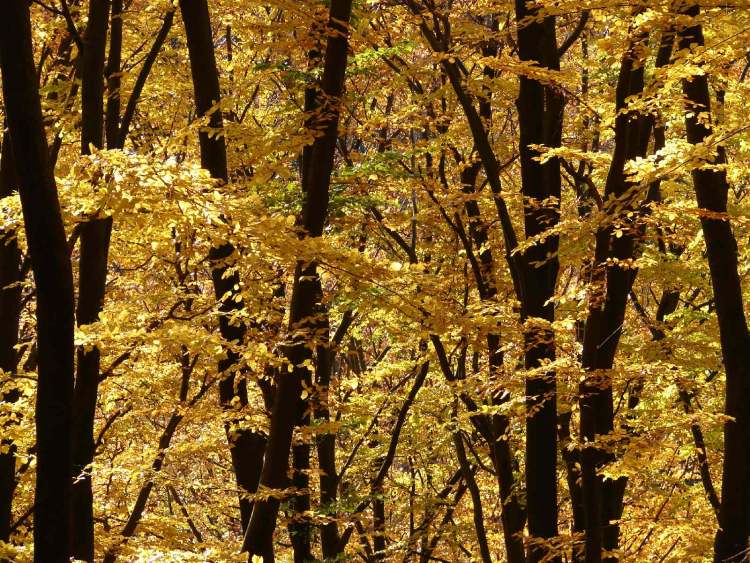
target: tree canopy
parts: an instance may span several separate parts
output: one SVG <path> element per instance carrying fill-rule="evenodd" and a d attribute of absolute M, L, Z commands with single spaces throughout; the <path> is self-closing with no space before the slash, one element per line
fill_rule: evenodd
<path fill-rule="evenodd" d="M 0 561 L 420 561 L 596 562 L 633 561 L 748 561 L 750 550 L 750 337 L 744 311 L 750 268 L 750 135 L 745 104 L 750 102 L 750 3 L 709 0 L 598 1 L 578 0 L 0 0 L 0 118 Z"/>

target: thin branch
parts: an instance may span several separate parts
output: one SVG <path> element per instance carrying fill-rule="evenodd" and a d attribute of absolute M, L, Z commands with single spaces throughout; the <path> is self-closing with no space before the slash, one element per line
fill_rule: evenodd
<path fill-rule="evenodd" d="M 119 146 L 123 147 L 129 131 L 130 125 L 134 116 L 137 104 L 148 77 L 155 61 L 168 35 L 173 23 L 175 10 L 171 9 L 164 17 L 162 25 L 150 50 L 144 62 L 127 103 L 120 127 L 119 138 Z"/>
<path fill-rule="evenodd" d="M 75 42 L 80 52 L 82 53 L 84 49 L 84 43 L 72 17 L 66 0 L 61 0 L 61 12 L 66 22 L 68 30 Z"/>
<path fill-rule="evenodd" d="M 178 505 L 190 529 L 198 543 L 203 543 L 203 538 L 201 532 L 197 528 L 187 509 L 185 504 L 172 484 L 167 484 L 167 489 Z"/>
<path fill-rule="evenodd" d="M 561 57 L 569 50 L 584 30 L 588 21 L 590 14 L 590 10 L 584 10 L 575 28 L 564 41 L 558 50 L 558 56 Z"/>

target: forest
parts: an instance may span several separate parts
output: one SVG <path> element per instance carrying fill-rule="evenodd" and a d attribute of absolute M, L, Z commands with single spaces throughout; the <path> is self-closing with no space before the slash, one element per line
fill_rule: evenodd
<path fill-rule="evenodd" d="M 750 0 L 0 0 L 0 562 L 479 562 L 483 563 L 750 562 L 750 334 L 744 308 L 750 297 L 750 82 Z"/>

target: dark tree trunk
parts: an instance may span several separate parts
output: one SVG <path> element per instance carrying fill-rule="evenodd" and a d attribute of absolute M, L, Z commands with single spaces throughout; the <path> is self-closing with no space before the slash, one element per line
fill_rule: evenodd
<path fill-rule="evenodd" d="M 140 72 L 128 103 L 127 120 L 120 128 L 120 78 L 122 47 L 122 0 L 112 0 L 109 58 L 104 67 L 109 1 L 91 0 L 89 7 L 88 23 L 84 39 L 84 48 L 81 71 L 82 116 L 81 152 L 85 155 L 90 153 L 91 146 L 103 149 L 105 132 L 108 148 L 123 148 L 134 109 L 151 68 L 171 25 L 173 11 L 169 12 Z M 92 463 L 95 452 L 93 435 L 100 366 L 100 352 L 97 348 L 88 352 L 81 349 L 77 353 L 78 367 L 74 393 L 73 441 L 73 471 L 75 480 L 73 486 L 73 553 L 80 560 L 93 561 L 94 549 L 93 495 L 90 472 L 86 468 Z M 83 326 L 97 321 L 104 303 L 112 219 L 106 218 L 89 220 L 82 226 L 79 266 L 79 296 L 77 314 L 78 325 Z M 108 93 L 105 111 L 103 107 L 105 74 Z"/>
<path fill-rule="evenodd" d="M 309 478 L 304 472 L 310 465 L 310 448 L 308 443 L 298 443 L 292 446 L 293 477 L 292 484 L 295 489 L 294 496 L 290 504 L 293 511 L 292 520 L 288 527 L 293 550 L 295 563 L 300 563 L 312 559 L 311 546 L 312 526 L 303 513 L 310 509 Z M 313 20 L 310 33 L 314 41 L 314 47 L 308 51 L 308 67 L 313 72 L 317 72 L 322 62 L 325 20 L 316 19 Z M 305 88 L 304 109 L 307 116 L 305 128 L 315 127 L 315 116 L 320 104 L 317 84 L 312 82 Z M 317 333 L 325 329 L 328 325 L 327 309 L 322 305 L 323 293 L 319 278 L 316 284 L 316 294 L 315 327 L 311 329 Z M 309 176 L 312 169 L 313 144 L 303 147 L 301 158 L 301 184 L 304 190 L 310 180 Z M 310 425 L 310 419 L 307 401 L 301 401 L 299 405 L 300 410 L 296 425 L 301 427 Z M 312 379 L 309 369 L 305 374 L 303 383 L 306 388 L 312 388 Z"/>
<path fill-rule="evenodd" d="M 475 418 L 484 427 L 484 435 L 490 448 L 490 457 L 496 472 L 498 489 L 504 508 L 501 514 L 505 547 L 509 561 L 515 563 L 525 561 L 525 553 L 522 536 L 526 518 L 526 514 L 516 487 L 512 461 L 513 455 L 507 431 L 510 424 L 506 415 L 480 416 Z M 484 166 L 487 175 L 498 174 L 490 183 L 494 184 L 493 193 L 500 194 L 499 171 L 484 124 L 490 124 L 492 118 L 491 93 L 485 90 L 479 98 L 479 111 L 475 109 L 462 85 L 455 78 L 455 70 L 451 65 L 443 66 L 447 74 L 454 77 L 451 82 L 472 127 L 473 140 L 476 148 L 482 159 L 481 166 L 476 164 L 465 168 L 461 175 L 462 191 L 468 194 L 476 192 L 476 182 L 480 167 Z M 480 257 L 474 271 L 480 300 L 490 302 L 497 298 L 494 257 L 489 243 L 489 226 L 482 218 L 477 199 L 471 198 L 465 202 L 465 209 L 469 222 L 469 232 L 473 246 Z M 490 401 L 497 407 L 509 399 L 500 383 L 501 373 L 504 357 L 501 348 L 501 335 L 494 332 L 487 335 L 488 379 L 497 388 Z M 521 300 L 521 277 L 516 270 L 519 262 L 511 260 L 508 248 L 515 245 L 515 234 L 504 226 L 503 230 L 506 235 L 506 256 L 518 295 Z M 483 55 L 489 57 L 495 56 L 498 47 L 493 41 L 487 41 L 482 48 Z M 486 66 L 483 73 L 490 79 L 495 76 L 495 71 Z M 496 29 L 498 22 L 492 21 L 491 26 Z M 500 217 L 502 222 L 504 214 L 501 210 Z"/>
<path fill-rule="evenodd" d="M 17 240 L 17 234 L 14 229 L 0 230 L 0 369 L 11 379 L 16 371 L 18 360 L 18 355 L 15 347 L 18 342 L 19 327 L 21 308 L 21 283 L 23 276 L 21 262 L 21 253 Z M 16 457 L 16 449 L 14 443 L 10 440 L 3 439 L 0 446 L 5 452 L 0 454 L 0 541 L 9 542 L 13 497 L 17 482 L 15 473 Z M 3 137 L 0 160 L 0 199 L 10 196 L 19 186 L 9 134 L 6 132 Z M 0 403 L 13 404 L 19 399 L 19 391 L 11 386 L 10 390 L 0 395 Z M 3 435 L 8 430 L 3 426 Z M 6 384 L 5 379 L 0 384 Z"/>
<path fill-rule="evenodd" d="M 236 348 L 243 343 L 246 331 L 244 323 L 230 323 L 230 317 L 244 308 L 244 303 L 235 299 L 236 289 L 239 285 L 239 274 L 229 270 L 229 264 L 234 258 L 235 250 L 230 243 L 210 249 L 211 273 L 215 294 L 221 314 L 219 322 L 220 333 L 228 345 L 227 357 L 219 362 L 218 368 L 223 377 L 219 383 L 219 396 L 222 407 L 231 417 L 225 426 L 235 477 L 240 493 L 239 501 L 243 530 L 247 527 L 253 506 L 248 496 L 257 490 L 266 439 L 260 434 L 241 427 L 241 418 L 236 411 L 248 406 L 246 380 L 236 374 L 240 356 Z M 216 63 L 209 11 L 206 0 L 180 0 L 180 7 L 186 32 L 197 112 L 199 116 L 205 116 L 220 99 L 219 73 Z M 228 179 L 226 146 L 223 135 L 210 135 L 210 131 L 202 130 L 199 134 L 201 165 L 210 173 L 211 177 L 226 183 Z M 210 115 L 209 128 L 217 130 L 222 127 L 222 112 L 216 111 Z"/>
<path fill-rule="evenodd" d="M 487 417 L 488 441 L 490 448 L 490 455 L 496 474 L 496 478 L 501 501 L 503 506 L 501 517 L 505 547 L 509 562 L 524 562 L 525 554 L 522 536 L 526 515 L 520 496 L 516 490 L 516 482 L 513 465 L 514 461 L 509 438 L 510 421 L 506 415 L 494 415 Z M 499 335 L 491 334 L 487 336 L 489 373 L 490 381 L 498 381 L 503 363 L 503 357 Z M 492 403 L 497 406 L 503 403 L 507 399 L 500 394 L 492 397 Z"/>
<path fill-rule="evenodd" d="M 373 521 L 372 533 L 373 557 L 373 561 L 386 561 L 386 556 L 387 542 L 385 533 L 386 531 L 386 519 L 385 502 L 383 496 L 385 492 L 382 483 L 370 491 L 373 497 L 372 505 Z"/>
<path fill-rule="evenodd" d="M 489 433 L 487 437 L 490 448 L 490 456 L 497 475 L 498 487 L 504 508 L 501 514 L 506 551 L 510 561 L 517 562 L 523 561 L 525 557 L 521 536 L 526 516 L 518 494 L 514 489 L 515 478 L 511 462 L 513 457 L 509 440 L 506 434 L 509 424 L 508 416 L 494 415 L 485 419 L 485 426 Z M 496 299 L 497 293 L 494 271 L 494 259 L 488 241 L 489 227 L 481 218 L 479 207 L 475 199 L 470 199 L 465 204 L 474 248 L 479 252 L 479 270 L 475 275 L 481 301 L 492 301 Z M 500 389 L 491 399 L 493 404 L 499 405 L 507 400 L 507 394 L 503 392 L 499 383 L 504 359 L 501 349 L 501 336 L 493 332 L 486 337 L 488 355 L 489 379 Z M 462 185 L 464 193 L 474 193 L 479 167 L 473 166 L 466 169 L 462 175 Z"/>
<path fill-rule="evenodd" d="M 554 158 L 543 164 L 537 161 L 538 153 L 530 145 L 560 146 L 564 103 L 562 96 L 553 86 L 545 86 L 539 81 L 521 75 L 517 107 L 519 119 L 521 169 L 525 232 L 528 238 L 534 237 L 555 226 L 559 220 L 559 204 L 561 180 L 559 159 Z M 529 534 L 532 539 L 527 555 L 527 561 L 536 562 L 548 555 L 545 547 L 534 545 L 533 538 L 549 539 L 557 536 L 557 449 L 556 376 L 552 370 L 527 375 L 526 386 L 527 415 L 526 470 L 527 510 Z M 522 302 L 522 315 L 527 324 L 525 331 L 525 369 L 536 370 L 555 359 L 555 342 L 550 323 L 554 320 L 554 304 L 549 301 L 554 295 L 559 265 L 557 255 L 559 236 L 550 236 L 524 253 L 524 268 Z M 519 58 L 553 70 L 559 70 L 555 17 L 528 20 L 538 15 L 536 9 L 529 9 L 525 0 L 516 0 Z"/>
<path fill-rule="evenodd" d="M 743 298 L 738 266 L 737 246 L 730 222 L 726 216 L 729 187 L 725 170 L 726 158 L 723 147 L 719 147 L 716 156 L 707 163 L 721 166 L 717 168 L 701 168 L 693 170 L 692 175 L 699 209 L 705 212 L 701 220 L 707 251 L 719 327 L 723 361 L 726 372 L 726 415 L 733 418 L 724 424 L 724 450 L 723 475 L 719 521 L 720 528 L 715 539 L 714 562 L 746 561 L 750 528 L 750 421 L 750 339 L 743 306 Z M 683 81 L 683 90 L 687 103 L 685 124 L 688 141 L 694 145 L 702 144 L 712 133 L 711 123 L 697 117 L 711 112 L 708 78 L 705 74 L 697 74 Z M 679 49 L 688 50 L 693 46 L 704 47 L 703 27 L 693 20 L 679 35 Z M 687 4 L 681 13 L 694 19 L 699 15 L 699 6 Z"/>
<path fill-rule="evenodd" d="M 312 551 L 312 526 L 306 513 L 311 509 L 309 488 L 310 482 L 309 476 L 310 462 L 310 444 L 302 442 L 294 445 L 292 449 L 293 474 L 292 485 L 295 489 L 294 496 L 291 503 L 292 515 L 292 520 L 289 525 L 289 532 L 292 545 L 295 563 L 305 563 L 313 560 Z M 311 423 L 308 415 L 301 418 L 299 426 L 307 426 Z"/>
<path fill-rule="evenodd" d="M 330 517 L 332 521 L 322 525 L 320 533 L 321 539 L 321 547 L 324 559 L 335 559 L 340 553 L 339 546 L 340 542 L 338 526 L 335 520 L 336 515 L 335 504 L 337 500 L 338 478 L 336 466 L 336 436 L 332 433 L 325 433 L 317 437 L 316 443 L 319 468 L 321 472 L 319 485 L 320 489 L 320 510 Z M 313 411 L 316 418 L 326 422 L 330 422 L 330 410 L 328 405 L 329 395 L 329 387 L 334 364 L 335 352 L 331 347 L 338 345 L 334 337 L 334 342 L 319 345 L 317 349 L 316 378 L 316 393 Z M 337 331 L 337 335 L 346 331 L 351 319 L 351 313 L 342 319 L 342 325 Z M 326 312 L 324 338 L 328 340 L 329 328 L 328 317 Z"/>
<path fill-rule="evenodd" d="M 566 479 L 569 491 L 572 517 L 571 532 L 579 537 L 583 535 L 585 530 L 585 513 L 581 483 L 580 458 L 580 451 L 574 446 L 570 430 L 572 410 L 559 414 L 558 425 L 558 436 L 561 452 L 561 456 L 566 466 Z M 580 563 L 584 560 L 585 548 L 579 538 L 572 543 L 571 554 L 571 562 Z"/>
<path fill-rule="evenodd" d="M 80 347 L 77 352 L 77 369 L 74 394 L 73 431 L 72 548 L 74 558 L 93 562 L 94 548 L 93 494 L 90 467 L 94 454 L 94 422 L 98 390 L 100 351 L 97 347 L 87 351 Z M 92 147 L 99 149 L 103 148 L 104 120 L 104 68 L 110 0 L 90 0 L 88 22 L 85 34 L 81 74 L 82 124 L 81 139 L 81 152 L 85 155 L 90 153 Z M 103 305 L 106 282 L 109 243 L 112 221 L 108 218 L 90 220 L 82 225 L 80 239 L 79 278 L 77 312 L 77 323 L 80 328 L 97 321 Z"/>
<path fill-rule="evenodd" d="M 517 237 L 502 194 L 500 168 L 484 123 L 489 122 L 490 106 L 488 96 L 480 94 L 478 111 L 463 78 L 461 67 L 452 54 L 441 59 L 441 65 L 465 114 L 490 187 L 493 193 L 505 244 L 505 254 L 516 294 L 522 305 L 523 321 L 532 316 L 542 320 L 526 331 L 527 366 L 535 368 L 555 355 L 553 335 L 546 321 L 553 319 L 554 309 L 545 302 L 554 294 L 558 266 L 556 257 L 557 237 L 551 237 L 522 256 L 512 254 L 517 246 Z M 551 227 L 558 219 L 558 204 L 547 201 L 541 207 L 533 204 L 551 196 L 559 198 L 560 190 L 559 162 L 554 158 L 543 166 L 531 160 L 534 155 L 527 145 L 534 142 L 559 147 L 562 127 L 563 98 L 551 87 L 545 87 L 536 81 L 524 79 L 519 100 L 519 120 L 522 130 L 522 166 L 527 234 L 533 236 Z M 532 482 L 527 491 L 529 503 L 536 515 L 530 533 L 539 537 L 557 536 L 556 477 L 556 397 L 554 372 L 528 378 L 529 409 L 536 414 L 528 418 L 532 447 L 527 448 L 527 466 L 535 468 L 526 474 Z M 513 490 L 514 479 L 504 417 L 492 417 L 492 422 L 484 428 L 490 442 L 505 510 L 502 515 L 507 555 L 511 562 L 525 561 L 522 533 L 526 515 Z M 516 4 L 518 20 L 524 22 L 519 28 L 519 55 L 552 69 L 560 68 L 556 43 L 554 17 L 535 23 L 524 20 L 531 13 L 523 1 Z M 420 29 L 434 51 L 447 53 L 450 45 L 450 30 L 429 25 L 425 11 L 414 0 L 406 0 L 410 10 L 421 18 Z M 502 363 L 502 356 L 499 352 L 498 335 L 489 335 L 490 379 Z M 474 203 L 466 207 L 475 241 L 482 236 Z M 478 274 L 480 291 L 493 291 L 490 279 Z M 535 561 L 544 556 L 546 549 L 531 549 L 530 559 Z M 475 269 L 487 271 L 485 253 L 480 251 L 481 264 Z M 535 257 L 540 257 L 541 266 L 531 265 Z M 433 13 L 433 18 L 438 21 L 446 16 Z M 484 71 L 491 79 L 492 69 Z"/>
<path fill-rule="evenodd" d="M 279 378 L 273 406 L 269 440 L 261 477 L 261 485 L 270 489 L 281 489 L 286 479 L 293 430 L 300 407 L 302 381 L 312 379 L 309 370 L 303 364 L 311 358 L 310 341 L 310 320 L 315 310 L 319 284 L 316 264 L 299 262 L 295 270 L 290 309 L 289 329 L 293 340 L 285 352 L 293 370 L 291 374 Z M 352 0 L 332 0 L 330 7 L 329 32 L 324 59 L 324 68 L 320 86 L 324 102 L 321 106 L 320 116 L 314 125 L 322 134 L 313 144 L 310 159 L 310 169 L 303 187 L 304 202 L 300 224 L 303 236 L 318 237 L 322 235 L 328 211 L 329 190 L 340 111 L 338 104 L 343 91 L 348 47 L 348 24 L 351 13 Z M 269 498 L 255 503 L 243 547 L 251 555 L 258 555 L 273 558 L 272 538 L 279 506 L 279 499 Z"/>
<path fill-rule="evenodd" d="M 38 375 L 36 411 L 37 458 L 34 521 L 35 562 L 43 563 L 67 563 L 70 557 L 71 413 L 73 386 L 73 357 L 74 307 L 72 269 L 45 133 L 32 47 L 32 37 L 28 4 L 22 0 L 10 0 L 0 3 L 0 65 L 2 69 L 4 102 L 19 181 L 25 228 L 36 288 Z"/>
<path fill-rule="evenodd" d="M 606 370 L 612 369 L 621 334 L 628 297 L 637 271 L 627 266 L 636 255 L 639 230 L 634 220 L 627 218 L 626 212 L 635 210 L 640 193 L 627 179 L 624 169 L 626 162 L 646 154 L 652 121 L 641 114 L 627 111 L 627 98 L 642 93 L 644 85 L 644 62 L 639 58 L 638 50 L 648 39 L 647 34 L 639 33 L 631 41 L 622 59 L 616 92 L 615 148 L 605 188 L 606 211 L 611 215 L 611 223 L 597 231 L 593 271 L 593 287 L 583 341 L 582 364 L 588 376 L 580 386 L 581 435 L 584 442 L 592 442 L 599 436 L 605 436 L 614 430 L 614 411 L 612 385 Z M 581 475 L 585 520 L 585 556 L 587 562 L 602 561 L 602 549 L 609 551 L 616 549 L 619 543 L 619 526 L 617 522 L 622 514 L 625 479 L 606 480 L 597 473 L 603 465 L 613 460 L 613 455 L 597 447 L 587 446 L 581 452 Z M 615 556 L 609 556 L 605 561 L 616 561 Z M 606 265 L 611 258 L 616 265 Z M 620 231 L 616 237 L 614 224 Z"/>
<path fill-rule="evenodd" d="M 106 127 L 108 148 L 123 148 L 125 144 L 140 96 L 159 53 L 173 25 L 175 9 L 171 7 L 165 15 L 160 29 L 148 54 L 145 59 L 127 102 L 125 110 L 120 118 L 119 113 L 121 102 L 120 88 L 121 80 L 119 73 L 120 61 L 115 59 L 111 53 L 107 71 L 109 96 L 107 106 L 107 120 Z M 121 32 L 113 21 L 112 31 L 111 50 L 121 39 Z M 121 0 L 114 0 L 113 13 L 117 12 L 120 7 L 118 3 Z M 115 51 L 115 55 L 119 57 L 119 53 Z"/>

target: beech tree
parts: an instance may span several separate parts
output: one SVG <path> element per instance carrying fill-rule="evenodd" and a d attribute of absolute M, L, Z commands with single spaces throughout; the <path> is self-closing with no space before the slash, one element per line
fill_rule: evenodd
<path fill-rule="evenodd" d="M 0 9 L 0 423 L 0 561 L 349 561 L 745 561 L 750 537 L 747 396 L 748 157 L 748 3 L 679 2 L 398 0 L 393 2 L 209 0 L 5 0 Z"/>
<path fill-rule="evenodd" d="M 21 1 L 5 2 L 0 13 L 2 37 L 0 41 L 0 68 L 2 72 L 4 104 L 12 152 L 10 167 L 15 168 L 23 211 L 24 225 L 35 285 L 38 369 L 38 381 L 35 413 L 36 429 L 36 484 L 34 498 L 34 561 L 68 561 L 70 557 L 71 459 L 71 423 L 73 380 L 73 286 L 71 265 L 52 167 L 50 163 L 32 48 L 32 31 L 27 4 Z"/>
<path fill-rule="evenodd" d="M 719 528 L 716 535 L 714 561 L 742 560 L 747 557 L 750 516 L 747 509 L 750 491 L 747 485 L 747 478 L 750 468 L 747 446 L 750 435 L 749 414 L 747 400 L 750 395 L 750 380 L 746 355 L 750 338 L 744 312 L 744 301 L 738 268 L 737 243 L 726 215 L 729 187 L 725 170 L 702 166 L 691 171 L 707 252 L 720 335 L 723 362 L 726 373 L 726 414 L 731 418 L 724 423 L 724 456 L 721 501 L 718 518 Z M 685 126 L 688 142 L 694 145 L 705 143 L 712 133 L 710 99 L 707 79 L 703 74 L 683 78 L 683 90 L 687 104 Z M 688 51 L 705 46 L 702 25 L 696 19 L 700 12 L 697 4 L 685 3 L 681 13 L 691 18 L 680 33 L 679 48 Z M 706 159 L 706 164 L 726 165 L 726 154 L 723 146 L 719 145 L 715 149 L 717 154 Z"/>
<path fill-rule="evenodd" d="M 348 25 L 352 8 L 352 0 L 331 0 L 322 75 L 318 90 L 311 95 L 318 97 L 311 110 L 317 114 L 307 124 L 317 135 L 307 158 L 303 160 L 302 181 L 303 202 L 299 224 L 301 237 L 322 237 L 328 211 L 330 182 L 338 133 L 341 97 L 344 84 L 348 46 Z M 308 365 L 314 348 L 311 321 L 314 317 L 319 285 L 316 262 L 298 259 L 295 268 L 289 313 L 290 341 L 285 352 L 291 369 L 289 374 L 278 374 L 271 416 L 268 442 L 259 484 L 269 489 L 282 489 L 287 483 L 286 475 L 294 426 L 299 417 L 299 411 L 309 408 L 301 403 L 304 385 L 311 386 L 312 377 Z M 268 498 L 256 501 L 245 535 L 243 547 L 251 555 L 258 555 L 273 561 L 272 538 L 280 500 L 272 495 Z"/>

